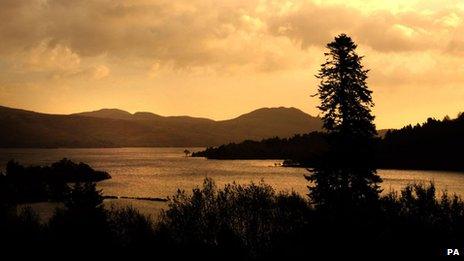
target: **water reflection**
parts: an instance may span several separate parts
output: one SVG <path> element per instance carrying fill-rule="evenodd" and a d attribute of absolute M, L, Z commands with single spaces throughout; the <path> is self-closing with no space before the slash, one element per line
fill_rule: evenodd
<path fill-rule="evenodd" d="M 99 187 L 108 195 L 138 197 L 166 197 L 173 194 L 179 189 L 189 190 L 196 186 L 200 185 L 205 177 L 212 177 L 219 186 L 232 182 L 242 183 L 257 182 L 263 181 L 271 185 L 277 190 L 293 190 L 302 194 L 306 194 L 308 184 L 303 176 L 308 171 L 300 168 L 287 168 L 275 166 L 280 160 L 207 160 L 203 158 L 195 158 L 185 157 L 183 152 L 184 148 L 113 148 L 111 149 L 0 149 L 0 161 L 3 169 L 6 162 L 11 159 L 15 159 L 25 164 L 49 164 L 65 157 L 90 164 L 94 168 L 108 171 L 114 178 L 99 183 Z M 398 190 L 409 183 L 434 181 L 439 192 L 445 189 L 452 193 L 464 194 L 464 174 L 458 172 L 428 171 L 379 170 L 379 174 L 384 180 L 382 187 L 386 192 L 392 189 Z M 187 148 L 191 151 L 201 150 L 203 148 Z"/>

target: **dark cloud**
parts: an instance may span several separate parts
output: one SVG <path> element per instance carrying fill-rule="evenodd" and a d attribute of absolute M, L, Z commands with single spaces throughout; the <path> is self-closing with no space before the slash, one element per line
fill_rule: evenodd
<path fill-rule="evenodd" d="M 434 13 L 409 11 L 396 13 L 388 11 L 363 12 L 355 8 L 338 5 L 319 5 L 306 1 L 302 1 L 287 10 L 282 11 L 283 3 L 253 0 L 221 1 L 204 0 L 176 1 L 167 0 L 149 1 L 140 0 L 134 1 L 87 0 L 83 1 L 55 0 L 4 0 L 0 9 L 0 37 L 0 53 L 4 56 L 34 48 L 46 42 L 50 49 L 65 46 L 81 57 L 93 57 L 104 54 L 110 57 L 126 59 L 145 59 L 159 62 L 163 64 L 170 63 L 175 67 L 204 66 L 215 65 L 222 67 L 230 65 L 255 63 L 259 61 L 270 64 L 259 64 L 256 68 L 279 69 L 278 61 L 285 65 L 285 54 L 270 51 L 269 46 L 280 37 L 285 37 L 296 43 L 303 49 L 313 46 L 322 47 L 337 34 L 343 32 L 353 35 L 358 43 L 380 52 L 402 52 L 421 51 L 442 48 L 451 52 L 461 53 L 461 39 L 436 39 L 435 35 L 444 34 L 450 35 L 455 29 L 446 25 L 446 19 L 456 10 L 444 9 Z M 255 42 L 254 46 L 248 42 L 250 38 Z M 270 58 L 256 56 L 270 54 Z M 244 45 L 241 49 L 231 45 Z M 461 13 L 453 13 L 459 18 Z"/>
<path fill-rule="evenodd" d="M 226 32 L 218 30 L 223 24 L 233 22 L 233 11 L 208 7 L 203 4 L 196 5 L 192 2 L 188 2 L 183 6 L 167 1 L 156 1 L 152 4 L 141 1 L 124 2 L 120 1 L 67 1 L 60 0 L 38 1 L 3 1 L 0 16 L 3 22 L 0 26 L 0 34 L 4 40 L 0 41 L 1 52 L 13 52 L 34 47 L 45 41 L 53 48 L 57 45 L 65 45 L 81 56 L 95 56 L 104 53 L 115 56 L 129 57 L 134 56 L 148 57 L 163 60 L 170 60 L 181 66 L 198 63 L 208 63 L 214 60 L 205 43 L 209 40 L 227 36 Z"/>

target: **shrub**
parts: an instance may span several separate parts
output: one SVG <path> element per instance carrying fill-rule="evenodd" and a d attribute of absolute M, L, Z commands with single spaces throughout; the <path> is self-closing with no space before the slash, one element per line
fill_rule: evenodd
<path fill-rule="evenodd" d="M 171 242 L 194 251 L 207 249 L 213 254 L 220 251 L 229 253 L 233 253 L 239 257 L 255 257 L 269 253 L 273 247 L 273 243 L 277 240 L 279 235 L 296 233 L 303 227 L 306 221 L 305 215 L 309 209 L 308 202 L 295 193 L 276 193 L 272 187 L 262 182 L 258 184 L 240 185 L 235 183 L 226 185 L 223 189 L 218 190 L 213 181 L 207 177 L 204 182 L 202 187 L 194 189 L 191 195 L 179 190 L 170 200 L 169 209 L 163 212 L 160 221 L 160 227 L 166 231 Z"/>
<path fill-rule="evenodd" d="M 130 251 L 143 250 L 149 248 L 154 243 L 155 237 L 155 228 L 153 220 L 148 216 L 143 215 L 133 207 L 129 206 L 122 208 L 116 208 L 112 207 L 108 212 L 107 219 L 108 225 L 111 232 L 111 236 L 114 247 L 118 248 L 124 251 Z"/>

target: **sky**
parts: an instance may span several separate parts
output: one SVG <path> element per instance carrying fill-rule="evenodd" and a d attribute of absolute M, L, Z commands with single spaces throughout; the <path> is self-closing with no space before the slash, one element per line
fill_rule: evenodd
<path fill-rule="evenodd" d="M 310 96 L 316 93 L 318 82 L 315 75 L 324 59 L 325 45 L 340 33 L 347 33 L 358 45 L 357 53 L 364 55 L 363 64 L 369 70 L 368 86 L 373 90 L 377 128 L 397 128 L 410 123 L 424 122 L 428 117 L 442 118 L 446 115 L 454 117 L 464 109 L 464 0 L 394 0 L 382 1 L 316 0 L 312 1 L 260 0 L 136 0 L 129 1 L 107 0 L 0 0 L 0 105 L 49 113 L 65 114 L 107 108 L 119 108 L 130 112 L 147 111 L 163 115 L 189 115 L 219 120 L 228 119 L 261 107 L 296 107 L 314 116 L 318 115 L 318 98 Z"/>

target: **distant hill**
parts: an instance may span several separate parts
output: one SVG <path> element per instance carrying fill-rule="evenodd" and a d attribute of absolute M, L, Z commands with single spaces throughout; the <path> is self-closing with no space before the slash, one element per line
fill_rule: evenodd
<path fill-rule="evenodd" d="M 74 114 L 70 114 L 73 116 L 84 116 L 98 118 L 118 119 L 129 120 L 133 118 L 133 115 L 129 112 L 117 109 L 102 109 L 95 111 L 78 113 Z"/>
<path fill-rule="evenodd" d="M 215 121 L 210 119 L 185 116 L 162 116 L 147 112 L 139 112 L 132 114 L 123 110 L 109 109 L 65 115 L 46 114 L 0 106 L 0 147 L 120 147 L 143 146 L 213 146 L 231 142 L 239 142 L 247 139 L 258 140 L 274 136 L 285 137 L 321 130 L 321 118 L 313 117 L 295 108 L 262 108 L 229 120 Z"/>

